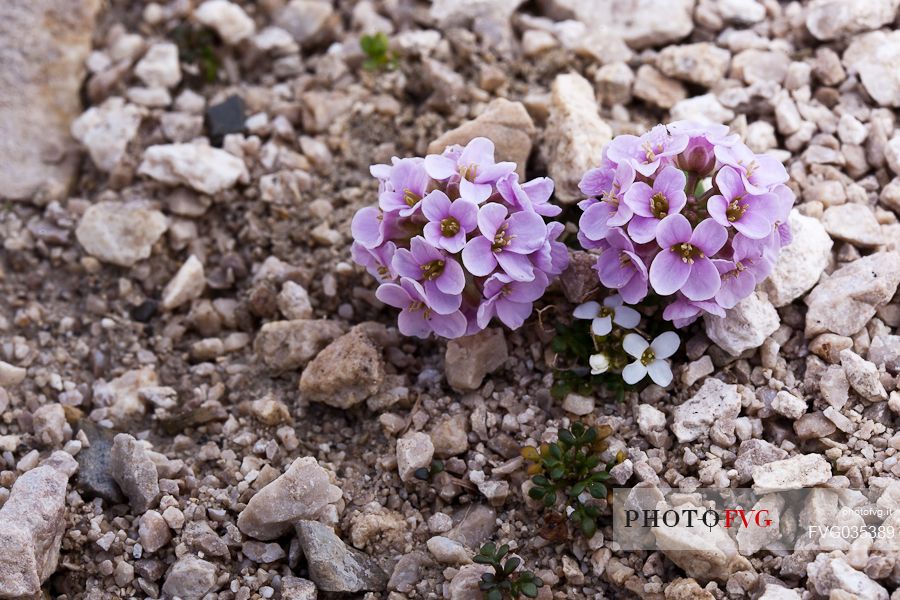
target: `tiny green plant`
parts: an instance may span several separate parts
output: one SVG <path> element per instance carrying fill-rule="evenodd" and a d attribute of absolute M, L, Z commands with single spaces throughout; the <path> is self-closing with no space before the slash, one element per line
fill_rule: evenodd
<path fill-rule="evenodd" d="M 514 556 L 504 559 L 509 551 L 509 546 L 505 544 L 499 547 L 490 542 L 483 545 L 473 560 L 477 563 L 491 566 L 495 572 L 483 574 L 479 585 L 484 600 L 512 600 L 523 596 L 527 598 L 535 598 L 538 593 L 538 589 L 544 585 L 542 580 L 530 571 L 524 569 L 517 571 L 522 562 L 520 558 Z"/>
<path fill-rule="evenodd" d="M 386 34 L 382 32 L 377 32 L 379 33 L 363 35 L 360 40 L 360 46 L 363 52 L 366 56 L 363 66 L 366 70 L 373 71 L 382 70 L 386 69 L 391 70 L 395 69 L 397 65 L 397 58 L 396 53 L 390 50 L 389 44 L 389 40 Z"/>
<path fill-rule="evenodd" d="M 534 487 L 529 490 L 529 496 L 542 502 L 547 509 L 562 505 L 562 508 L 571 507 L 571 518 L 586 537 L 592 537 L 596 531 L 600 510 L 595 504 L 582 502 L 579 497 L 586 491 L 593 499 L 606 499 L 609 491 L 605 483 L 609 478 L 609 470 L 624 458 L 621 451 L 614 460 L 601 469 L 600 453 L 608 447 L 606 440 L 613 431 L 607 424 L 598 428 L 586 427 L 580 423 L 574 423 L 571 428 L 559 430 L 558 441 L 543 444 L 539 447 L 527 446 L 522 449 L 521 455 L 531 463 L 527 469 Z"/>
<path fill-rule="evenodd" d="M 433 459 L 429 467 L 422 467 L 414 471 L 413 476 L 418 479 L 424 481 L 429 480 L 444 470 L 444 465 L 443 461 L 437 459 Z"/>
<path fill-rule="evenodd" d="M 596 390 L 604 388 L 613 392 L 618 401 L 623 400 L 626 389 L 631 389 L 616 372 L 627 364 L 626 356 L 621 350 L 622 331 L 615 329 L 606 336 L 600 337 L 592 335 L 590 328 L 577 323 L 570 325 L 558 322 L 554 325 L 555 333 L 550 346 L 557 357 L 555 367 L 554 382 L 550 391 L 554 398 L 561 400 L 571 393 L 583 395 L 592 395 Z M 602 351 L 609 362 L 608 370 L 601 373 L 593 373 L 589 366 L 591 356 Z"/>

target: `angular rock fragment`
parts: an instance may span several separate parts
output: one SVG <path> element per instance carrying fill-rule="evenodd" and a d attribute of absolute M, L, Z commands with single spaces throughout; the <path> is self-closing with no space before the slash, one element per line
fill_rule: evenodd
<path fill-rule="evenodd" d="M 793 237 L 792 243 L 782 249 L 774 268 L 766 280 L 760 284 L 759 289 L 766 292 L 772 304 L 776 307 L 782 307 L 803 295 L 815 285 L 831 261 L 831 251 L 833 243 L 821 221 L 802 215 L 793 209 L 789 219 Z"/>
<path fill-rule="evenodd" d="M 168 221 L 161 212 L 147 208 L 138 204 L 103 201 L 91 206 L 82 217 L 75 232 L 78 240 L 87 253 L 104 262 L 130 268 L 137 262 L 149 257 L 156 242 L 168 228 Z"/>
<path fill-rule="evenodd" d="M 363 553 L 346 545 L 334 532 L 331 527 L 315 521 L 301 520 L 296 523 L 297 534 L 309 571 L 310 578 L 321 591 L 350 593 L 366 591 L 383 591 L 387 585 L 388 577 L 375 560 Z"/>
<path fill-rule="evenodd" d="M 338 408 L 346 409 L 358 404 L 379 391 L 383 383 L 385 375 L 384 363 L 380 350 L 360 327 L 356 327 L 349 332 L 331 343 L 308 364 L 302 373 L 299 384 L 301 393 L 310 400 L 320 402 Z"/>
<path fill-rule="evenodd" d="M 726 311 L 726 317 L 719 317 L 708 314 L 704 316 L 705 331 L 708 337 L 721 348 L 733 356 L 738 356 L 747 350 L 761 346 L 765 339 L 777 330 L 780 324 L 780 320 L 776 311 L 765 295 L 756 292 L 741 300 L 735 307 Z"/>
<path fill-rule="evenodd" d="M 502 366 L 508 357 L 508 352 L 505 336 L 502 330 L 498 328 L 489 328 L 477 334 L 461 338 L 448 342 L 445 357 L 445 375 L 449 384 L 457 390 L 465 391 L 478 389 L 481 385 L 485 376 Z"/>
<path fill-rule="evenodd" d="M 239 516 L 237 523 L 239 529 L 247 535 L 262 540 L 275 539 L 288 531 L 295 522 L 301 519 L 319 519 L 326 516 L 332 505 L 341 501 L 342 493 L 340 488 L 332 484 L 329 474 L 326 470 L 319 466 L 314 457 L 303 457 L 295 460 L 286 472 L 264 487 L 253 496 Z"/>
<path fill-rule="evenodd" d="M 169 185 L 185 185 L 205 194 L 212 195 L 234 186 L 238 181 L 245 182 L 249 180 L 249 175 L 243 160 L 223 150 L 198 143 L 183 143 L 152 146 L 146 149 L 143 160 L 138 169 L 138 173 Z"/>
<path fill-rule="evenodd" d="M 254 349 L 268 367 L 280 371 L 295 369 L 306 365 L 331 341 L 344 333 L 344 325 L 336 321 L 300 319 L 288 321 L 278 321 L 266 323 L 258 333 L 254 343 Z"/>
<path fill-rule="evenodd" d="M 400 479 L 405 482 L 412 480 L 416 469 L 425 468 L 429 466 L 434 454 L 434 446 L 429 436 L 421 432 L 410 432 L 397 440 L 396 447 L 397 463 Z"/>
<path fill-rule="evenodd" d="M 757 492 L 765 492 L 800 489 L 811 487 L 825 483 L 832 475 L 832 468 L 823 454 L 801 454 L 782 460 L 771 462 L 756 466 L 752 471 L 753 487 Z"/>
<path fill-rule="evenodd" d="M 39 594 L 42 583 L 56 570 L 61 542 L 65 530 L 66 488 L 69 477 L 77 467 L 71 456 L 63 452 L 53 454 L 55 462 L 35 468 L 20 476 L 13 486 L 9 497 L 0 510 L 0 598 L 32 598 Z"/>
<path fill-rule="evenodd" d="M 95 165 L 103 171 L 112 171 L 121 161 L 125 154 L 127 146 L 137 133 L 144 113 L 143 109 L 133 104 L 127 103 L 122 97 L 112 97 L 100 105 L 89 109 L 73 122 L 71 129 L 73 137 L 86 147 Z"/>
<path fill-rule="evenodd" d="M 857 74 L 867 93 L 881 106 L 890 107 L 900 106 L 900 71 L 892 67 L 900 58 L 900 31 L 875 31 L 855 37 L 844 52 L 842 60 L 850 75 Z"/>
<path fill-rule="evenodd" d="M 172 310 L 200 296 L 204 291 L 206 284 L 203 264 L 195 255 L 191 255 L 179 270 L 163 291 L 161 305 L 164 310 Z"/>
<path fill-rule="evenodd" d="M 172 567 L 168 574 L 162 587 L 163 593 L 169 597 L 185 600 L 200 600 L 216 586 L 216 566 L 207 561 L 188 554 L 179 559 Z"/>
<path fill-rule="evenodd" d="M 143 513 L 154 506 L 160 495 L 159 478 L 157 468 L 143 444 L 130 435 L 122 433 L 115 436 L 110 453 L 110 470 L 114 479 L 128 499 L 135 513 Z"/>
<path fill-rule="evenodd" d="M 695 395 L 673 410 L 673 422 L 671 429 L 681 443 L 692 441 L 708 434 L 710 428 L 716 421 L 733 420 L 740 414 L 741 400 L 737 390 L 737 386 L 728 384 L 714 378 L 707 378 Z"/>
<path fill-rule="evenodd" d="M 194 11 L 193 16 L 198 22 L 215 30 L 226 44 L 234 45 L 253 35 L 256 30 L 254 21 L 249 17 L 239 5 L 226 0 L 206 0 Z"/>
<path fill-rule="evenodd" d="M 807 28 L 817 40 L 834 40 L 848 35 L 877 29 L 886 24 L 893 22 L 897 12 L 898 0 L 814 0 L 807 6 L 806 19 Z"/>

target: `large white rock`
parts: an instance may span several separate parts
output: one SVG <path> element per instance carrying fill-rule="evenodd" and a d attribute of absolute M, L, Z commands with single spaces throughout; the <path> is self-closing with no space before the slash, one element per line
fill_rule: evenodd
<path fill-rule="evenodd" d="M 173 42 L 158 42 L 150 47 L 135 67 L 134 72 L 149 88 L 171 88 L 178 84 L 181 79 L 181 72 L 179 59 L 178 48 Z"/>
<path fill-rule="evenodd" d="M 96 14 L 102 3 L 98 0 L 4 0 L 0 5 L 0 130 L 0 198 L 27 199 L 37 196 L 44 199 L 65 197 L 78 164 L 77 145 L 70 135 L 71 122 L 82 113 L 80 92 L 85 72 L 85 62 L 90 52 Z"/>
<path fill-rule="evenodd" d="M 56 452 L 45 465 L 32 469 L 18 478 L 12 488 L 9 498 L 0 510 L 0 598 L 28 598 L 37 597 L 42 583 L 56 570 L 61 542 L 65 530 L 66 490 L 68 478 L 77 468 L 74 459 L 64 452 Z"/>
<path fill-rule="evenodd" d="M 879 252 L 856 260 L 840 268 L 816 286 L 805 299 L 809 307 L 806 317 L 806 335 L 808 339 L 829 331 L 844 336 L 853 336 L 862 329 L 875 314 L 877 308 L 889 302 L 900 284 L 900 252 Z"/>
<path fill-rule="evenodd" d="M 164 183 L 175 185 L 187 185 L 202 193 L 212 195 L 232 187 L 239 181 L 248 181 L 249 175 L 243 160 L 223 150 L 198 143 L 183 143 L 151 146 L 146 150 L 138 172 Z"/>
<path fill-rule="evenodd" d="M 622 38 L 630 47 L 638 49 L 659 46 L 664 46 L 688 36 L 693 31 L 693 22 L 694 0 L 543 0 L 542 3 L 549 14 L 557 19 L 574 18 L 586 23 L 589 30 L 602 30 L 606 35 Z"/>
<path fill-rule="evenodd" d="M 574 203 L 584 198 L 577 185 L 586 171 L 599 165 L 604 147 L 612 138 L 612 128 L 600 117 L 593 86 L 577 72 L 557 76 L 552 86 L 550 114 L 545 133 L 544 147 L 547 153 L 548 170 L 556 185 L 555 193 L 561 203 Z"/>
<path fill-rule="evenodd" d="M 898 0 L 814 0 L 808 5 L 806 21 L 807 28 L 818 40 L 832 40 L 851 34 L 874 30 L 893 21 L 897 12 Z"/>
<path fill-rule="evenodd" d="M 298 520 L 316 520 L 328 517 L 333 505 L 342 501 L 342 490 L 332 483 L 329 474 L 312 456 L 295 459 L 286 472 L 264 487 L 253 496 L 238 517 L 237 526 L 244 534 L 262 540 L 275 539 L 291 529 Z"/>
<path fill-rule="evenodd" d="M 827 232 L 835 239 L 845 241 L 862 248 L 869 248 L 882 245 L 885 241 L 879 224 L 873 211 L 865 205 L 856 203 L 848 203 L 826 208 L 822 218 L 822 222 Z"/>
<path fill-rule="evenodd" d="M 738 356 L 747 350 L 761 346 L 765 339 L 778 329 L 780 322 L 777 312 L 772 304 L 764 294 L 755 292 L 727 311 L 725 317 L 719 317 L 708 314 L 704 316 L 705 331 L 708 337 L 721 348 L 733 356 Z"/>
<path fill-rule="evenodd" d="M 792 243 L 783 248 L 774 269 L 767 279 L 758 287 L 767 294 L 774 307 L 782 307 L 803 295 L 817 283 L 831 260 L 831 251 L 833 243 L 825 228 L 819 220 L 802 215 L 795 210 L 791 211 L 789 222 L 793 236 Z"/>
<path fill-rule="evenodd" d="M 858 74 L 863 85 L 867 92 L 880 106 L 900 107 L 900 70 L 894 67 L 900 60 L 900 31 L 874 31 L 854 38 L 844 53 L 843 61 L 849 75 Z"/>
<path fill-rule="evenodd" d="M 144 113 L 143 109 L 133 104 L 127 103 L 122 97 L 111 97 L 99 106 L 91 108 L 79 117 L 72 125 L 72 136 L 86 147 L 95 165 L 103 171 L 110 171 L 117 166 L 125 154 L 127 146 L 137 133 Z"/>
<path fill-rule="evenodd" d="M 716 378 L 707 378 L 696 394 L 673 410 L 673 423 L 671 429 L 681 443 L 690 442 L 707 435 L 711 426 L 718 421 L 736 418 L 740 412 L 741 406 L 741 400 L 736 385 L 727 384 Z"/>
<path fill-rule="evenodd" d="M 825 483 L 832 475 L 831 466 L 823 454 L 802 454 L 785 459 L 771 462 L 754 467 L 752 471 L 753 485 L 754 490 L 765 493 L 772 491 L 801 489 L 811 487 Z"/>
<path fill-rule="evenodd" d="M 888 600 L 889 595 L 886 589 L 863 573 L 850 566 L 840 553 L 832 554 L 819 554 L 814 561 L 807 565 L 807 572 L 810 581 L 818 594 L 824 597 L 834 597 L 834 591 L 841 590 L 857 598 L 864 598 L 868 600 Z"/>
<path fill-rule="evenodd" d="M 207 0 L 194 11 L 193 16 L 198 22 L 215 30 L 226 44 L 234 45 L 255 34 L 256 28 L 254 22 L 240 6 L 227 0 Z"/>
<path fill-rule="evenodd" d="M 129 267 L 151 255 L 153 245 L 168 228 L 168 221 L 162 213 L 136 203 L 125 203 L 110 201 L 103 201 L 91 206 L 82 217 L 76 229 L 76 238 L 88 253 L 101 261 L 125 267 Z"/>

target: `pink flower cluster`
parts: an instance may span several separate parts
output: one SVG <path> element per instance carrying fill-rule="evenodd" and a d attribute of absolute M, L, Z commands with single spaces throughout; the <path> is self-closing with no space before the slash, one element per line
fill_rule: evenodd
<path fill-rule="evenodd" d="M 595 268 L 603 285 L 618 291 L 626 303 L 635 304 L 645 298 L 651 288 L 657 295 L 674 297 L 662 315 L 679 327 L 687 325 L 704 312 L 720 316 L 752 292 L 755 286 L 771 272 L 781 248 L 792 240 L 787 218 L 794 201 L 784 166 L 771 156 L 755 154 L 724 126 L 683 121 L 657 126 L 642 136 L 619 135 L 605 148 L 601 165 L 585 174 L 579 188 L 588 198 L 580 203 L 579 239 L 584 247 L 601 251 Z"/>
<path fill-rule="evenodd" d="M 433 333 L 446 338 L 456 338 L 483 330 L 495 316 L 512 329 L 520 327 L 532 312 L 532 303 L 542 296 L 551 278 L 562 272 L 568 264 L 568 249 L 558 240 L 564 225 L 554 221 L 546 224 L 543 218 L 556 216 L 562 209 L 549 203 L 554 184 L 549 178 L 539 178 L 520 184 L 514 162 L 494 162 L 494 144 L 486 138 L 475 138 L 465 146 L 450 146 L 441 154 L 418 158 L 393 159 L 391 165 L 373 165 L 370 173 L 380 181 L 378 205 L 360 209 L 352 220 L 352 257 L 382 283 L 375 293 L 379 301 L 402 310 L 397 321 L 402 334 L 424 338 Z"/>

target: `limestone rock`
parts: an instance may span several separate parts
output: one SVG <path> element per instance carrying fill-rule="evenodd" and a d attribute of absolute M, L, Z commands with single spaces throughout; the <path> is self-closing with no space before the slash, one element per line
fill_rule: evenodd
<path fill-rule="evenodd" d="M 429 13 L 438 23 L 440 29 L 445 30 L 454 26 L 461 27 L 470 26 L 485 42 L 487 46 L 504 50 L 510 50 L 514 38 L 510 23 L 510 19 L 524 0 L 434 0 Z"/>
<path fill-rule="evenodd" d="M 601 30 L 610 36 L 623 38 L 631 48 L 639 49 L 667 45 L 688 36 L 693 31 L 693 22 L 694 0 L 596 0 L 589 2 L 582 0 L 543 0 L 545 10 L 558 19 L 575 18 L 585 23 L 590 30 Z"/>
<path fill-rule="evenodd" d="M 887 393 L 880 379 L 878 370 L 875 364 L 865 360 L 849 348 L 840 351 L 840 360 L 849 385 L 862 397 L 871 402 L 879 402 L 887 399 Z"/>
<path fill-rule="evenodd" d="M 155 552 L 167 544 L 171 539 L 171 533 L 168 525 L 160 513 L 154 510 L 147 510 L 141 517 L 138 532 L 139 536 L 139 540 L 145 552 Z"/>
<path fill-rule="evenodd" d="M 439 563 L 454 565 L 467 564 L 471 562 L 470 552 L 461 543 L 442 536 L 433 536 L 427 540 L 426 545 L 429 551 Z"/>
<path fill-rule="evenodd" d="M 670 109 L 680 102 L 686 99 L 687 93 L 683 85 L 677 80 L 663 74 L 647 63 L 637 69 L 633 90 L 635 97 L 663 109 Z"/>
<path fill-rule="evenodd" d="M 199 297 L 204 291 L 206 284 L 203 264 L 195 255 L 191 255 L 180 268 L 173 279 L 169 282 L 163 292 L 161 305 L 164 310 L 173 310 L 183 304 Z"/>
<path fill-rule="evenodd" d="M 179 559 L 172 567 L 168 574 L 162 587 L 162 591 L 166 596 L 186 600 L 200 600 L 216 586 L 216 566 L 207 561 L 188 554 Z"/>
<path fill-rule="evenodd" d="M 415 471 L 420 468 L 427 468 L 431 463 L 434 453 L 434 446 L 429 436 L 421 432 L 410 432 L 397 440 L 396 447 L 397 464 L 400 477 L 402 481 L 407 482 L 413 479 Z"/>
<path fill-rule="evenodd" d="M 832 468 L 823 454 L 802 454 L 785 459 L 759 465 L 752 469 L 753 487 L 756 492 L 766 492 L 782 490 L 791 490 L 811 487 L 825 483 L 832 475 Z"/>
<path fill-rule="evenodd" d="M 154 506 L 160 495 L 159 478 L 157 468 L 143 444 L 130 435 L 122 433 L 115 436 L 110 453 L 110 468 L 112 476 L 128 499 L 133 510 L 137 513 L 143 513 Z"/>
<path fill-rule="evenodd" d="M 869 248 L 881 245 L 884 241 L 879 224 L 873 212 L 866 206 L 854 202 L 830 207 L 826 209 L 822 218 L 822 222 L 826 230 L 833 238 L 848 242 L 858 247 Z"/>
<path fill-rule="evenodd" d="M 89 109 L 73 122 L 71 129 L 72 136 L 87 148 L 92 160 L 97 167 L 104 171 L 112 171 L 120 162 L 124 156 L 128 145 L 137 133 L 145 110 L 133 104 L 127 103 L 122 97 L 112 97 L 100 105 Z"/>
<path fill-rule="evenodd" d="M 577 187 L 584 173 L 600 164 L 603 148 L 612 138 L 612 129 L 599 115 L 598 107 L 593 88 L 589 82 L 577 73 L 557 75 L 551 90 L 550 114 L 546 129 L 544 142 L 547 154 L 548 171 L 556 186 L 555 193 L 559 202 L 571 204 L 585 198 Z"/>
<path fill-rule="evenodd" d="M 264 324 L 258 334 L 254 343 L 254 349 L 268 367 L 280 371 L 295 369 L 304 366 L 318 354 L 321 349 L 344 332 L 344 326 L 337 321 L 301 319 L 288 321 L 277 321 Z"/>
<path fill-rule="evenodd" d="M 77 146 L 70 134 L 71 123 L 81 112 L 80 92 L 85 72 L 84 65 L 89 54 L 96 15 L 102 3 L 98 0 L 6 0 L 0 4 L 0 101 L 0 114 L 0 198 L 25 199 L 36 197 L 43 199 L 61 198 L 67 193 L 78 163 Z"/>
<path fill-rule="evenodd" d="M 355 406 L 380 390 L 385 379 L 385 367 L 380 350 L 365 333 L 361 328 L 355 327 L 351 331 L 332 342 L 307 365 L 301 376 L 299 385 L 301 393 L 310 400 L 345 409 Z"/>
<path fill-rule="evenodd" d="M 803 295 L 816 284 L 830 262 L 833 243 L 825 228 L 819 220 L 803 215 L 792 209 L 789 220 L 793 236 L 792 243 L 782 249 L 772 273 L 758 287 L 768 295 L 769 299 L 775 307 L 782 307 Z"/>
<path fill-rule="evenodd" d="M 875 314 L 876 308 L 889 302 L 900 284 L 900 252 L 880 252 L 856 260 L 840 268 L 814 288 L 806 298 L 809 308 L 806 318 L 806 337 L 810 338 L 828 331 L 849 337 L 860 331 Z"/>
<path fill-rule="evenodd" d="M 883 365 L 888 372 L 895 374 L 900 372 L 900 336 L 896 335 L 878 335 L 873 338 L 869 348 L 868 359 L 877 366 Z"/>
<path fill-rule="evenodd" d="M 886 24 L 893 22 L 897 12 L 898 0 L 814 0 L 807 6 L 806 24 L 807 28 L 814 37 L 820 40 L 831 40 L 843 37 L 848 35 L 877 29 Z"/>
<path fill-rule="evenodd" d="M 525 169 L 532 147 L 532 140 L 536 131 L 532 119 L 523 105 L 518 102 L 512 102 L 503 98 L 499 98 L 492 101 L 483 112 L 473 120 L 445 133 L 429 145 L 428 154 L 441 153 L 449 145 L 464 145 L 476 137 L 486 137 L 495 144 L 495 160 L 516 162 L 520 181 L 525 180 Z"/>
<path fill-rule="evenodd" d="M 179 60 L 178 47 L 172 42 L 157 42 L 150 47 L 135 67 L 134 72 L 149 88 L 172 88 L 181 81 L 181 72 Z"/>
<path fill-rule="evenodd" d="M 657 66 L 665 75 L 707 87 L 712 87 L 718 82 L 725 77 L 731 58 L 730 52 L 709 42 L 701 42 L 692 44 L 669 46 L 663 49 L 659 54 Z"/>
<path fill-rule="evenodd" d="M 886 589 L 871 579 L 865 574 L 851 567 L 843 557 L 839 555 L 819 554 L 814 561 L 807 565 L 807 572 L 810 581 L 819 595 L 834 597 L 834 591 L 841 590 L 856 597 L 874 600 L 888 600 L 889 595 Z"/>
<path fill-rule="evenodd" d="M 733 356 L 738 356 L 745 351 L 761 346 L 765 339 L 776 331 L 780 324 L 780 319 L 774 307 L 765 295 L 756 292 L 741 300 L 733 309 L 727 310 L 725 318 L 709 315 L 704 316 L 705 331 L 708 337 L 721 348 Z"/>
<path fill-rule="evenodd" d="M 56 569 L 59 556 L 60 544 L 65 531 L 66 489 L 68 479 L 75 466 L 70 466 L 65 469 L 56 468 L 50 464 L 35 468 L 20 476 L 13 485 L 9 497 L 0 510 L 0 598 L 32 598 L 39 594 L 41 585 Z M 70 455 L 56 457 L 63 461 L 74 462 Z"/>
<path fill-rule="evenodd" d="M 292 281 L 286 281 L 283 285 L 282 289 L 277 298 L 277 302 L 279 310 L 288 320 L 309 319 L 313 317 L 313 310 L 307 290 L 302 286 Z"/>
<path fill-rule="evenodd" d="M 458 414 L 443 419 L 437 423 L 430 433 L 430 437 L 434 446 L 435 455 L 444 459 L 461 454 L 467 451 L 469 447 L 467 432 L 467 420 L 465 414 Z"/>
<path fill-rule="evenodd" d="M 27 373 L 27 369 L 15 366 L 4 361 L 0 361 L 0 387 L 7 388 L 13 387 L 20 384 L 25 378 Z"/>
<path fill-rule="evenodd" d="M 151 146 L 145 150 L 143 160 L 138 169 L 138 173 L 170 185 L 187 185 L 204 194 L 212 195 L 232 187 L 239 181 L 245 182 L 249 180 L 249 175 L 243 160 L 224 150 L 199 143 L 181 143 Z"/>
<path fill-rule="evenodd" d="M 750 439 L 742 442 L 738 450 L 738 455 L 734 465 L 738 473 L 738 482 L 745 483 L 751 480 L 753 469 L 758 466 L 775 461 L 785 459 L 788 455 L 787 451 L 774 445 L 768 441 L 757 439 Z"/>
<path fill-rule="evenodd" d="M 881 106 L 892 107 L 900 106 L 900 72 L 893 67 L 900 59 L 900 31 L 893 30 L 889 32 L 875 31 L 855 37 L 844 52 L 842 60 L 850 75 L 857 74 L 868 94 Z"/>
<path fill-rule="evenodd" d="M 327 0 L 291 0 L 275 15 L 274 24 L 290 33 L 299 45 L 311 45 L 325 41 L 331 34 L 335 25 L 340 22 L 340 15 L 336 15 L 331 2 Z"/>
<path fill-rule="evenodd" d="M 781 390 L 776 395 L 772 402 L 772 408 L 780 414 L 795 421 L 805 414 L 807 407 L 807 403 L 803 400 L 785 390 Z"/>
<path fill-rule="evenodd" d="M 681 443 L 693 441 L 708 434 L 710 427 L 717 421 L 735 419 L 741 411 L 741 400 L 735 385 L 727 384 L 715 378 L 707 378 L 696 394 L 673 410 L 673 422 L 671 429 Z"/>
<path fill-rule="evenodd" d="M 140 395 L 142 389 L 158 386 L 158 376 L 152 367 L 145 367 L 141 369 L 129 371 L 107 383 L 101 381 L 95 384 L 93 390 L 95 401 L 102 399 L 105 404 L 109 406 L 108 411 L 109 418 L 117 425 L 121 425 L 144 414 L 146 409 Z"/>
<path fill-rule="evenodd" d="M 206 0 L 194 11 L 193 16 L 198 22 L 215 30 L 226 44 L 234 45 L 253 35 L 256 30 L 254 21 L 249 17 L 239 5 L 226 0 Z"/>
<path fill-rule="evenodd" d="M 508 356 L 506 340 L 502 329 L 496 328 L 489 328 L 477 334 L 449 341 L 445 356 L 445 373 L 447 381 L 453 388 L 462 391 L 474 390 L 480 387 L 485 376 L 494 371 L 504 364 Z"/>
<path fill-rule="evenodd" d="M 123 203 L 111 201 L 103 201 L 91 206 L 82 217 L 76 230 L 76 238 L 88 253 L 101 261 L 125 267 L 130 267 L 151 255 L 152 247 L 168 228 L 168 221 L 162 213 L 134 203 Z"/>
<path fill-rule="evenodd" d="M 286 472 L 264 487 L 253 496 L 238 517 L 237 526 L 244 534 L 262 540 L 275 539 L 287 532 L 296 521 L 303 519 L 321 519 L 329 511 L 331 506 L 342 500 L 342 490 L 332 483 L 328 472 L 319 466 L 314 457 L 303 457 L 295 460 Z"/>
<path fill-rule="evenodd" d="M 366 591 L 382 591 L 386 588 L 388 577 L 375 560 L 363 553 L 344 544 L 329 526 L 313 521 L 301 520 L 295 524 L 300 545 L 307 563 L 310 578 L 321 591 L 352 593 Z"/>

